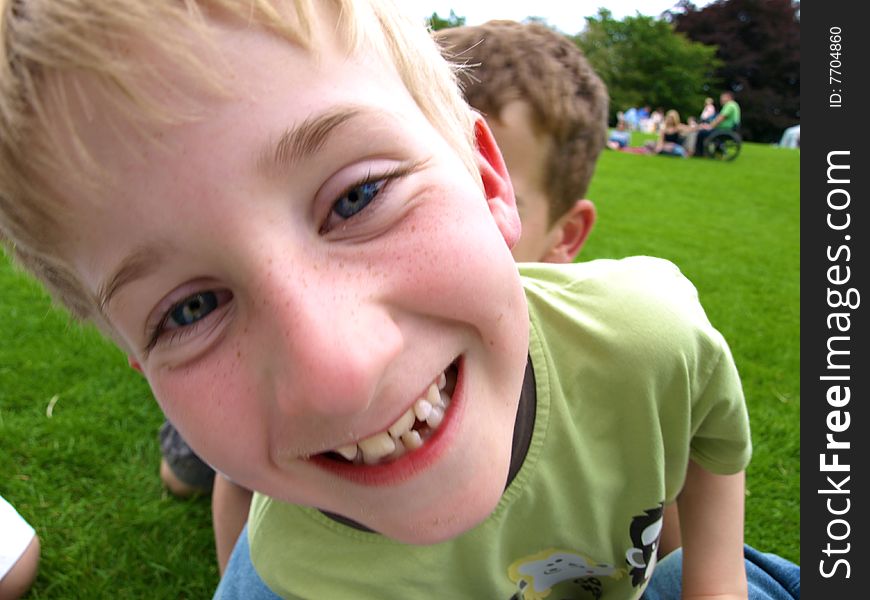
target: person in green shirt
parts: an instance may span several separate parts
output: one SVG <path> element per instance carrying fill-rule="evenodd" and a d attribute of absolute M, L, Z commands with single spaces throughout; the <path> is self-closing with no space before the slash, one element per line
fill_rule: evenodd
<path fill-rule="evenodd" d="M 723 91 L 720 95 L 720 99 L 721 109 L 714 119 L 708 124 L 703 124 L 697 134 L 695 151 L 694 156 L 704 156 L 704 152 L 703 147 L 706 140 L 713 131 L 722 130 L 728 131 L 737 129 L 741 122 L 741 110 L 739 105 L 735 100 L 732 91 Z"/>

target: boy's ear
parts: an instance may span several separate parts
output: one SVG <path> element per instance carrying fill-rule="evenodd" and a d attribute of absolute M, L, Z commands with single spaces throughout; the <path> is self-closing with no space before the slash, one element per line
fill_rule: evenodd
<path fill-rule="evenodd" d="M 475 136 L 477 160 L 487 202 L 491 213 L 509 248 L 513 247 L 519 239 L 521 227 L 513 189 L 502 155 L 495 141 L 493 134 L 483 118 L 478 116 L 475 126 Z"/>
<path fill-rule="evenodd" d="M 543 262 L 562 263 L 568 263 L 573 262 L 583 246 L 596 220 L 596 211 L 593 203 L 589 200 L 579 200 L 553 225 L 552 230 L 555 235 L 555 242 L 542 259 Z"/>
<path fill-rule="evenodd" d="M 140 364 L 132 355 L 128 355 L 128 363 L 131 368 L 137 371 L 141 374 L 142 373 L 142 369 Z"/>

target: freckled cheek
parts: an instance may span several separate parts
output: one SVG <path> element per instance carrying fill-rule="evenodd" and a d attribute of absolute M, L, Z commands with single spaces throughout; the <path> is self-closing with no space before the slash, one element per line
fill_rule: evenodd
<path fill-rule="evenodd" d="M 482 266 L 504 258 L 507 247 L 484 200 L 474 188 L 459 187 L 430 192 L 420 199 L 418 206 L 393 239 L 389 252 L 384 253 L 382 258 L 393 262 L 392 267 L 403 267 L 402 273 L 424 285 L 451 282 L 458 277 L 477 271 L 487 272 Z"/>
<path fill-rule="evenodd" d="M 192 366 L 164 371 L 149 379 L 156 398 L 166 414 L 190 445 L 209 462 L 220 468 L 225 464 L 227 447 L 223 440 L 263 439 L 263 435 L 258 435 L 255 393 L 256 387 L 244 368 L 243 360 L 233 352 L 231 360 L 218 360 L 206 366 Z M 245 453 L 241 444 L 239 448 L 233 447 L 233 453 L 238 460 L 240 450 Z"/>
<path fill-rule="evenodd" d="M 508 323 L 521 324 L 525 314 L 521 297 L 522 293 L 514 261 L 483 200 L 458 194 L 449 200 L 430 199 L 431 205 L 422 205 L 404 225 L 404 231 L 396 237 L 396 245 L 381 258 L 381 267 L 390 274 L 386 284 L 394 286 L 389 296 L 392 301 L 411 312 L 463 324 L 484 338 L 488 348 L 501 349 L 513 343 Z"/>

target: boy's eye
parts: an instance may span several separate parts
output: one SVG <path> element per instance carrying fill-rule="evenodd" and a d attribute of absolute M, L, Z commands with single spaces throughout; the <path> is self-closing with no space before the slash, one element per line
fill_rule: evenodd
<path fill-rule="evenodd" d="M 187 298 L 173 308 L 169 313 L 166 320 L 166 328 L 174 328 L 188 326 L 203 318 L 218 307 L 218 298 L 215 292 L 208 291 L 201 292 Z"/>
<path fill-rule="evenodd" d="M 378 207 L 381 203 L 388 207 L 396 205 L 400 202 L 391 202 L 394 184 L 422 168 L 427 160 L 397 164 L 385 165 L 385 161 L 375 161 L 364 178 L 344 189 L 340 196 L 332 202 L 329 213 L 320 228 L 319 233 L 324 236 L 340 226 L 343 230 L 346 222 L 357 216 L 361 223 L 369 223 L 369 229 L 373 230 L 380 226 L 385 226 L 392 212 L 387 208 L 380 212 Z M 380 214 L 381 218 L 374 216 Z"/>
<path fill-rule="evenodd" d="M 386 183 L 385 179 L 380 180 L 360 183 L 351 188 L 333 204 L 332 210 L 342 219 L 348 219 L 364 209 L 377 195 Z"/>
<path fill-rule="evenodd" d="M 230 305 L 233 298 L 232 292 L 226 289 L 200 291 L 185 298 L 170 308 L 162 316 L 161 320 L 154 325 L 148 326 L 148 341 L 143 352 L 149 352 L 159 344 L 169 345 L 186 337 L 202 333 L 205 327 L 215 327 L 222 321 L 221 317 L 227 314 L 226 308 Z"/>

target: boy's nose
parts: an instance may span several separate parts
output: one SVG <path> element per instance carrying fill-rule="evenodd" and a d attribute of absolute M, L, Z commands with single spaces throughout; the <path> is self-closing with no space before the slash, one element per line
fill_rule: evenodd
<path fill-rule="evenodd" d="M 271 348 L 264 348 L 270 371 L 266 375 L 272 379 L 276 404 L 287 414 L 313 412 L 327 416 L 345 416 L 358 414 L 366 410 L 376 396 L 390 363 L 400 354 L 404 342 L 401 331 L 390 315 L 387 307 L 373 296 L 351 286 L 343 287 L 339 281 L 322 281 L 319 287 L 309 280 L 307 287 L 286 283 L 276 290 L 262 326 L 271 331 Z"/>

